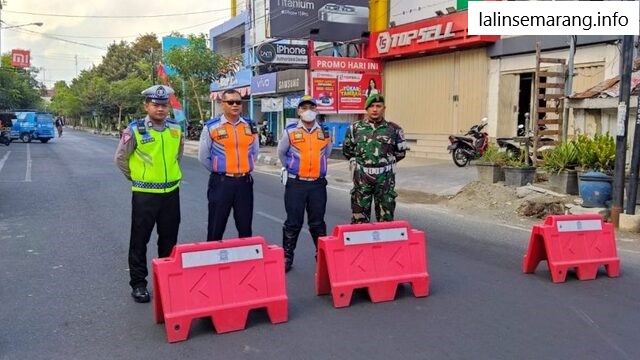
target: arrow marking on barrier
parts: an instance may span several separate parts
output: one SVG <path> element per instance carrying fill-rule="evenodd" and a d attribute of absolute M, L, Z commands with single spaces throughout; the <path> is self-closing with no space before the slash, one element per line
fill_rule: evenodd
<path fill-rule="evenodd" d="M 207 275 L 207 272 L 204 272 L 201 277 L 197 280 L 191 288 L 189 293 L 192 293 L 197 290 L 197 292 L 208 299 L 210 298 L 208 294 L 205 292 L 206 286 L 206 281 L 207 280 L 203 281 Z"/>
<path fill-rule="evenodd" d="M 362 266 L 362 258 L 363 250 L 360 250 L 351 263 L 351 266 L 354 266 L 358 268 L 363 272 L 367 272 L 366 271 L 365 267 Z"/>
<path fill-rule="evenodd" d="M 241 280 L 238 285 L 243 286 L 241 285 L 246 285 L 252 289 L 256 292 L 258 292 L 258 288 L 252 283 L 255 278 L 255 276 L 254 269 L 255 271 L 255 267 L 254 265 Z"/>
<path fill-rule="evenodd" d="M 390 264 L 393 260 L 400 268 L 404 269 L 404 264 L 400 261 L 400 257 L 399 255 L 402 249 L 403 248 L 398 247 L 389 260 Z"/>
<path fill-rule="evenodd" d="M 600 248 L 600 238 L 595 238 L 592 244 L 592 248 L 596 250 L 600 253 L 602 253 L 602 250 Z"/>

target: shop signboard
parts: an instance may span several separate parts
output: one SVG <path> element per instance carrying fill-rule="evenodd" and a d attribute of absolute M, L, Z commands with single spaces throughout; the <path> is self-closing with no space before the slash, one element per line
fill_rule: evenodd
<path fill-rule="evenodd" d="M 300 91 L 305 91 L 305 83 L 306 71 L 301 69 L 290 69 L 283 71 L 277 73 L 277 92 L 280 93 Z"/>
<path fill-rule="evenodd" d="M 214 92 L 219 91 L 230 89 L 234 89 L 242 87 L 247 87 L 251 86 L 252 73 L 251 69 L 244 69 L 232 74 L 234 75 L 224 76 L 217 80 L 212 83 L 210 87 L 210 91 Z"/>
<path fill-rule="evenodd" d="M 440 52 L 469 47 L 474 47 L 489 44 L 498 40 L 500 36 L 474 35 L 468 35 L 468 13 L 464 11 L 408 24 L 390 28 L 384 31 L 372 33 L 370 37 L 370 44 L 368 57 L 376 59 L 399 57 L 405 55 L 420 54 Z"/>
<path fill-rule="evenodd" d="M 263 43 L 256 48 L 256 56 L 261 63 L 268 64 L 288 64 L 307 65 L 308 61 L 308 50 L 306 45 L 281 44 L 275 43 Z"/>
<path fill-rule="evenodd" d="M 277 72 L 254 76 L 251 83 L 251 92 L 253 95 L 268 94 L 276 92 L 277 82 Z"/>
<path fill-rule="evenodd" d="M 317 29 L 317 34 L 311 35 L 315 41 L 344 41 L 360 39 L 363 33 L 368 31 L 369 15 L 369 0 L 269 0 L 269 37 L 273 38 L 296 39 L 310 39 L 311 29 Z"/>

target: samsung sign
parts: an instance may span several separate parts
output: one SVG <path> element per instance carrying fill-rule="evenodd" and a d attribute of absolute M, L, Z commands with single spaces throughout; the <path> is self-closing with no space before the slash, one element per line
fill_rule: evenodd
<path fill-rule="evenodd" d="M 294 45 L 282 44 L 266 43 L 259 46 L 256 50 L 256 55 L 261 63 L 270 64 L 270 63 L 279 64 L 297 64 L 306 65 L 308 60 L 308 51 L 306 45 Z"/>

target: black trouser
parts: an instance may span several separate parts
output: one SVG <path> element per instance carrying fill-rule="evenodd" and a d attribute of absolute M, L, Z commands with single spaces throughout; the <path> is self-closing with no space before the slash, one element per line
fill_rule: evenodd
<path fill-rule="evenodd" d="M 211 173 L 208 186 L 208 226 L 207 241 L 213 241 L 222 240 L 225 230 L 228 218 L 232 208 L 236 227 L 238 232 L 238 238 L 252 237 L 253 196 L 253 178 L 249 175 L 238 177 L 230 177 L 223 174 Z"/>
<path fill-rule="evenodd" d="M 309 230 L 313 238 L 315 244 L 317 237 L 326 235 L 326 224 L 324 220 L 325 210 L 326 212 L 327 193 L 326 189 L 327 181 L 324 177 L 313 181 L 307 181 L 288 178 L 285 190 L 285 206 L 287 218 L 284 224 L 284 231 L 295 236 L 296 239 L 303 225 L 305 209 L 307 214 Z"/>
<path fill-rule="evenodd" d="M 156 226 L 158 237 L 158 258 L 169 256 L 177 241 L 180 219 L 180 211 L 179 188 L 169 193 L 158 194 L 154 193 L 132 192 L 132 215 L 129 254 L 130 284 L 132 288 L 147 286 L 146 278 L 148 274 L 146 252 L 153 228 Z"/>

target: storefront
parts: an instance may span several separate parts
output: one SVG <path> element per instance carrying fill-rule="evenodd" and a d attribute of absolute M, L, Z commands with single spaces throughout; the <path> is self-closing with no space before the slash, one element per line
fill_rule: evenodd
<path fill-rule="evenodd" d="M 279 140 L 286 124 L 293 121 L 297 121 L 297 115 L 296 111 L 299 100 L 304 94 L 305 81 L 306 71 L 299 69 L 288 70 L 255 76 L 252 81 L 251 88 L 254 107 L 253 116 L 256 123 L 262 126 L 266 126 L 267 130 L 273 133 L 276 139 Z"/>
<path fill-rule="evenodd" d="M 508 137 L 517 135 L 517 126 L 524 123 L 526 113 L 532 114 L 534 102 L 533 86 L 536 63 L 535 45 L 540 43 L 542 53 L 545 58 L 569 59 L 568 36 L 522 36 L 505 38 L 500 40 L 488 48 L 488 54 L 491 59 L 489 65 L 489 91 L 487 113 L 491 137 Z M 582 92 L 607 78 L 617 76 L 619 67 L 619 54 L 617 46 L 618 36 L 578 36 L 574 58 L 574 64 L 572 93 Z M 580 124 L 576 125 L 571 111 L 568 126 L 568 134 L 572 135 L 578 130 L 582 131 Z"/>
<path fill-rule="evenodd" d="M 411 149 L 410 156 L 445 158 L 449 156 L 446 150 L 448 135 L 465 130 L 487 115 L 487 107 L 489 64 L 486 46 L 496 41 L 498 36 L 468 36 L 467 21 L 467 12 L 463 11 L 402 25 L 371 34 L 367 57 L 384 61 L 384 93 L 387 107 L 386 115 L 389 120 L 396 122 L 403 127 Z"/>
<path fill-rule="evenodd" d="M 243 69 L 230 76 L 225 76 L 212 83 L 210 87 L 210 98 L 212 101 L 211 108 L 212 118 L 220 115 L 222 111 L 219 101 L 221 99 L 222 93 L 226 90 L 235 89 L 241 94 L 243 101 L 243 112 L 242 116 L 250 116 L 249 102 L 251 93 L 252 75 L 252 71 L 249 69 Z"/>

